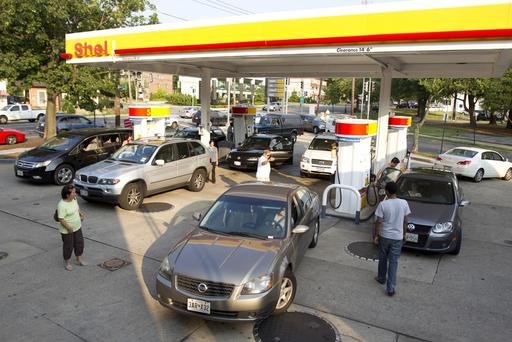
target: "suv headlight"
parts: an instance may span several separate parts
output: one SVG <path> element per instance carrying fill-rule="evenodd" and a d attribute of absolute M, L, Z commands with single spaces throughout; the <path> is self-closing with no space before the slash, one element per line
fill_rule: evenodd
<path fill-rule="evenodd" d="M 445 222 L 441 223 L 437 223 L 433 228 L 432 231 L 435 233 L 445 233 L 450 232 L 453 230 L 453 226 L 452 222 Z"/>
<path fill-rule="evenodd" d="M 241 294 L 244 295 L 253 294 L 257 294 L 262 293 L 269 290 L 272 286 L 272 276 L 270 275 L 266 275 L 256 278 L 255 278 L 245 284 L 242 290 Z"/>
<path fill-rule="evenodd" d="M 35 163 L 33 167 L 34 168 L 46 167 L 47 166 L 51 163 L 51 160 L 47 160 L 47 161 Z"/>
<path fill-rule="evenodd" d="M 98 181 L 98 184 L 107 185 L 114 185 L 120 182 L 120 179 L 109 179 L 103 178 Z"/>
<path fill-rule="evenodd" d="M 310 163 L 310 158 L 303 156 L 301 161 L 305 163 Z"/>

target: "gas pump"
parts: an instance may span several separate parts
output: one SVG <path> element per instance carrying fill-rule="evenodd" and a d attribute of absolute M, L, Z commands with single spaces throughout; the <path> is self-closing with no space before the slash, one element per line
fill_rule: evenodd
<path fill-rule="evenodd" d="M 355 217 L 358 223 L 361 209 L 366 206 L 366 189 L 370 179 L 371 157 L 371 138 L 377 134 L 377 121 L 373 120 L 349 119 L 336 120 L 335 131 L 337 138 L 337 166 L 334 183 L 325 189 L 323 199 L 324 210 L 327 194 L 331 189 L 336 192 L 334 204 L 332 205 L 337 215 L 348 217 Z"/>
<path fill-rule="evenodd" d="M 232 107 L 231 111 L 233 119 L 233 140 L 236 147 L 243 142 L 245 138 L 252 135 L 254 131 L 254 117 L 256 113 L 256 107 L 239 106 L 237 107 Z"/>
<path fill-rule="evenodd" d="M 411 125 L 412 117 L 402 116 L 394 116 L 389 118 L 388 125 L 387 149 L 386 150 L 386 161 L 389 162 L 393 157 L 397 157 L 401 162 L 406 170 L 409 166 L 409 157 L 406 161 L 407 153 L 407 133 L 408 129 Z"/>
<path fill-rule="evenodd" d="M 133 125 L 133 131 L 134 139 L 137 139 L 149 137 L 165 137 L 165 118 L 170 115 L 170 107 L 160 106 L 136 105 L 134 106 L 130 106 L 128 110 L 129 118 Z"/>

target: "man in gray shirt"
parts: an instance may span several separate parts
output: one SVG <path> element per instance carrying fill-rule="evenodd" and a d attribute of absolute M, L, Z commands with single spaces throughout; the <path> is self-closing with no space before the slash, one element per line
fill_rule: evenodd
<path fill-rule="evenodd" d="M 212 180 L 211 178 L 212 183 L 216 183 L 216 167 L 218 164 L 218 150 L 214 143 L 214 141 L 210 141 L 209 146 L 209 150 L 210 162 L 212 166 L 212 170 L 211 172 Z"/>
<path fill-rule="evenodd" d="M 408 216 L 411 212 L 407 202 L 396 197 L 397 185 L 395 182 L 388 182 L 385 187 L 387 198 L 379 204 L 375 212 L 376 220 L 374 240 L 378 240 L 379 250 L 379 256 L 378 273 L 376 280 L 381 284 L 386 284 L 386 291 L 389 296 L 395 295 L 396 277 L 399 257 L 405 236 Z"/>

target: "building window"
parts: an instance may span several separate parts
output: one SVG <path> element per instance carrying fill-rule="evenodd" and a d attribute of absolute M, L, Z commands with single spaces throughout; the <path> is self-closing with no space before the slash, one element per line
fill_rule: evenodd
<path fill-rule="evenodd" d="M 38 102 L 38 106 L 46 106 L 47 102 L 47 96 L 46 91 L 38 91 L 38 95 L 37 100 Z"/>

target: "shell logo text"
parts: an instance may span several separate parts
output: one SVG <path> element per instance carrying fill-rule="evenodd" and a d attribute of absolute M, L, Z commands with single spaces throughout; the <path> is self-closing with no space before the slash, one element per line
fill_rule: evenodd
<path fill-rule="evenodd" d="M 79 58 L 86 57 L 95 57 L 108 56 L 108 47 L 107 40 L 104 40 L 102 44 L 98 43 L 99 44 L 91 44 L 86 41 L 82 42 L 75 43 L 74 48 L 74 53 L 75 57 Z"/>

